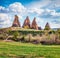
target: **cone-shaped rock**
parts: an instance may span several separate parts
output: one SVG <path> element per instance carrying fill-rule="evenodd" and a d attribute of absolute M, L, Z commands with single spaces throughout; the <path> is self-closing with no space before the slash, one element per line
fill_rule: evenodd
<path fill-rule="evenodd" d="M 23 24 L 23 28 L 30 28 L 30 21 L 28 16 L 27 16 Z"/>
<path fill-rule="evenodd" d="M 42 28 L 40 27 L 38 27 L 38 30 L 42 30 Z"/>
<path fill-rule="evenodd" d="M 37 29 L 38 31 L 38 27 L 36 22 L 36 18 L 34 18 L 31 26 L 32 29 Z"/>
<path fill-rule="evenodd" d="M 16 14 L 15 17 L 12 27 L 20 27 L 20 23 L 18 19 L 18 16 Z"/>
<path fill-rule="evenodd" d="M 50 27 L 48 21 L 45 26 L 45 30 L 50 30 Z"/>

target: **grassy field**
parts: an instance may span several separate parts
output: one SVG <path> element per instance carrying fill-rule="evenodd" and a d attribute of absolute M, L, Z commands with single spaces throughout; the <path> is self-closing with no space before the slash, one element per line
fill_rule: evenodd
<path fill-rule="evenodd" d="M 60 46 L 58 45 L 53 45 L 49 46 L 51 45 L 47 46 L 49 45 L 45 45 L 35 44 L 37 45 L 29 43 L 25 43 L 13 42 L 8 42 L 0 41 L 0 58 L 60 58 Z"/>

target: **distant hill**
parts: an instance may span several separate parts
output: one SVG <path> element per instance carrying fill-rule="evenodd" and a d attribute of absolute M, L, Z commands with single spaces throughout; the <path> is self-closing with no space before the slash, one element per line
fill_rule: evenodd
<path fill-rule="evenodd" d="M 52 28 L 52 30 L 56 30 L 60 28 Z"/>

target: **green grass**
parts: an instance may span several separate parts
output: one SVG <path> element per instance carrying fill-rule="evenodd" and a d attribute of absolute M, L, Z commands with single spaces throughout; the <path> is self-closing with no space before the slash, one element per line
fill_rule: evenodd
<path fill-rule="evenodd" d="M 29 43 L 25 43 L 13 42 L 8 42 L 0 41 L 0 58 L 60 58 L 60 46 L 58 45 L 53 45 L 49 46 L 51 45 L 47 46 L 49 45 L 45 45 L 35 44 L 37 45 Z"/>

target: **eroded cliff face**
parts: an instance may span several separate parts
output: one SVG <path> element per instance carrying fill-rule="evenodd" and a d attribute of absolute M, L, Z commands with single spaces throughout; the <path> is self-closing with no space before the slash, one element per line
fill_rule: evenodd
<path fill-rule="evenodd" d="M 30 28 L 30 21 L 28 16 L 27 16 L 24 22 L 22 27 L 25 28 Z"/>
<path fill-rule="evenodd" d="M 38 26 L 36 22 L 36 18 L 34 18 L 32 22 L 31 28 L 34 29 L 38 30 Z"/>
<path fill-rule="evenodd" d="M 20 27 L 20 23 L 18 19 L 18 17 L 19 16 L 15 15 L 14 21 L 12 25 L 12 27 Z"/>

